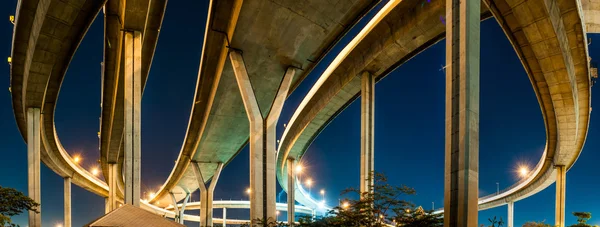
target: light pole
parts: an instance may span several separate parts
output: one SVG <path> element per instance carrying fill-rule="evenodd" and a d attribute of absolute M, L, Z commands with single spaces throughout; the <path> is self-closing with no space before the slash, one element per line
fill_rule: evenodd
<path fill-rule="evenodd" d="M 499 193 L 499 182 L 496 182 L 497 186 L 497 196 Z"/>
<path fill-rule="evenodd" d="M 311 188 L 313 181 L 312 183 L 312 178 L 311 180 L 310 178 L 306 180 L 306 185 L 308 186 L 309 190 L 309 197 L 311 193 Z"/>
<path fill-rule="evenodd" d="M 432 203 L 432 211 L 436 210 L 435 209 L 435 206 L 433 201 Z"/>
<path fill-rule="evenodd" d="M 324 198 L 325 194 L 325 190 L 323 188 L 320 192 L 320 193 L 322 197 L 322 201 L 325 202 L 325 196 Z"/>

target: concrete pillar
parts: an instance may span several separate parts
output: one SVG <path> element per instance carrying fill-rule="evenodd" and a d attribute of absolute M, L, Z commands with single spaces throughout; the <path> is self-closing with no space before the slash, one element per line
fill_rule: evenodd
<path fill-rule="evenodd" d="M 555 227 L 565 227 L 565 208 L 566 186 L 566 169 L 564 165 L 558 165 L 560 166 L 555 166 L 557 175 L 556 180 L 556 216 Z"/>
<path fill-rule="evenodd" d="M 105 197 L 105 214 L 109 213 L 111 210 L 109 199 L 108 197 Z"/>
<path fill-rule="evenodd" d="M 478 203 L 479 129 L 479 92 L 480 38 L 480 0 L 447 0 L 446 5 L 446 79 L 445 161 L 444 227 L 476 227 L 478 218 Z"/>
<path fill-rule="evenodd" d="M 223 208 L 223 221 L 222 226 L 225 227 L 227 226 L 226 221 L 227 217 L 226 212 L 227 212 L 226 208 Z"/>
<path fill-rule="evenodd" d="M 64 227 L 70 227 L 72 226 L 71 205 L 71 178 L 69 177 L 65 177 L 64 180 Z"/>
<path fill-rule="evenodd" d="M 374 181 L 374 176 L 372 176 L 374 172 L 374 111 L 375 79 L 371 73 L 367 72 L 363 72 L 361 76 L 361 157 L 360 190 L 361 194 L 371 192 Z"/>
<path fill-rule="evenodd" d="M 41 203 L 41 192 L 40 169 L 40 148 L 41 150 L 40 126 L 41 116 L 39 108 L 27 108 L 27 138 L 28 160 L 28 196 L 34 201 L 39 204 Z M 38 213 L 32 211 L 28 211 L 29 217 L 29 227 L 41 227 L 41 204 L 38 208 Z"/>
<path fill-rule="evenodd" d="M 124 122 L 125 126 L 124 139 L 124 148 L 125 160 L 124 164 L 125 184 L 125 203 L 139 207 L 140 199 L 141 146 L 141 80 L 141 64 L 142 46 L 141 42 L 142 36 L 139 31 L 125 31 L 125 52 L 124 85 Z"/>
<path fill-rule="evenodd" d="M 201 205 L 200 210 L 200 227 L 213 227 L 213 196 L 214 190 L 223 166 L 223 163 L 218 163 L 217 167 L 210 183 L 208 187 L 206 187 L 206 182 L 209 178 L 205 178 L 206 174 L 203 174 L 199 163 L 196 162 L 192 164 L 198 183 L 200 191 L 200 201 Z"/>
<path fill-rule="evenodd" d="M 251 224 L 255 225 L 257 219 L 272 221 L 276 220 L 276 176 L 275 172 L 276 158 L 276 145 L 275 132 L 280 113 L 288 93 L 291 82 L 295 73 L 295 69 L 291 67 L 287 69 L 266 119 L 264 119 L 257 100 L 242 57 L 241 52 L 233 51 L 229 54 L 233 69 L 236 79 L 250 124 L 250 214 Z"/>
<path fill-rule="evenodd" d="M 184 199 L 182 201 L 182 206 L 180 207 L 178 206 L 177 201 L 173 193 L 172 192 L 168 193 L 170 194 L 172 201 L 172 205 L 174 206 L 175 214 L 176 212 L 175 222 L 182 224 L 184 223 L 184 213 L 188 202 L 190 197 L 190 193 L 186 193 L 186 195 Z"/>
<path fill-rule="evenodd" d="M 290 227 L 294 227 L 295 213 L 295 189 L 296 181 L 295 164 L 295 160 L 292 158 L 288 158 L 287 163 L 288 188 L 287 193 L 287 202 L 288 206 L 287 213 L 287 219 Z"/>
<path fill-rule="evenodd" d="M 514 202 L 508 202 L 507 205 L 508 209 L 507 220 L 507 227 L 514 227 Z"/>
<path fill-rule="evenodd" d="M 107 208 L 106 213 L 107 213 L 118 208 L 117 199 L 117 195 L 118 187 L 117 183 L 118 177 L 123 177 L 118 173 L 117 168 L 117 164 L 113 163 L 109 163 L 108 170 L 109 171 L 108 175 L 108 179 L 109 192 L 108 190 L 109 195 L 107 198 L 106 204 Z"/>

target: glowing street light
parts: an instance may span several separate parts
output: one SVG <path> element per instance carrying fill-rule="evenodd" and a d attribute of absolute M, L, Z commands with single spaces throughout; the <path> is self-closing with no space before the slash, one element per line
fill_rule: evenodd
<path fill-rule="evenodd" d="M 77 155 L 73 157 L 73 161 L 77 164 L 79 164 L 79 163 L 81 160 L 80 156 L 78 155 Z"/>
<path fill-rule="evenodd" d="M 63 225 L 61 224 L 56 224 L 55 227 L 63 227 Z"/>
<path fill-rule="evenodd" d="M 250 195 L 251 191 L 251 189 L 249 188 L 246 189 L 246 194 Z"/>
<path fill-rule="evenodd" d="M 96 176 L 100 173 L 99 172 L 98 168 L 94 167 L 91 171 L 92 175 Z"/>
<path fill-rule="evenodd" d="M 155 193 L 154 192 L 150 192 L 152 193 L 149 193 L 149 200 L 150 200 L 155 197 Z"/>
<path fill-rule="evenodd" d="M 323 189 L 319 191 L 321 192 L 320 193 L 322 197 L 322 200 L 325 201 L 325 197 L 324 199 L 325 194 L 325 190 Z"/>
<path fill-rule="evenodd" d="M 520 176 L 522 177 L 526 177 L 529 173 L 529 168 L 528 170 L 527 166 L 521 166 L 518 171 Z"/>
<path fill-rule="evenodd" d="M 310 178 L 306 180 L 306 185 L 308 186 L 309 190 L 309 196 L 311 193 L 311 187 L 313 183 L 312 178 L 311 180 Z"/>
<path fill-rule="evenodd" d="M 295 168 L 295 170 L 296 174 L 300 174 L 301 173 L 303 169 L 302 165 L 298 164 Z"/>
<path fill-rule="evenodd" d="M 342 205 L 342 208 L 346 209 L 349 208 L 350 204 L 348 202 L 344 202 Z"/>

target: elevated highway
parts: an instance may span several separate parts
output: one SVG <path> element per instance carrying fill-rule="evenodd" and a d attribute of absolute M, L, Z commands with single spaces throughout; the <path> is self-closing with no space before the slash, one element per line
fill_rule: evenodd
<path fill-rule="evenodd" d="M 586 28 L 597 22 L 595 13 L 584 14 L 581 12 L 591 12 L 591 8 L 583 9 L 580 1 L 559 1 L 523 0 L 513 1 L 491 0 L 483 2 L 486 7 L 482 7 L 482 18 L 487 18 L 490 14 L 494 16 L 513 45 L 531 81 L 539 102 L 546 128 L 546 150 L 531 175 L 498 194 L 482 197 L 479 201 L 479 209 L 486 209 L 518 201 L 534 194 L 547 187 L 556 180 L 557 166 L 564 166 L 567 170 L 574 164 L 581 151 L 587 135 L 590 112 L 590 79 L 587 47 Z M 356 43 L 350 43 L 347 52 L 343 51 L 326 70 L 302 102 L 292 117 L 287 126 L 280 143 L 277 168 L 277 177 L 284 190 L 288 190 L 287 158 L 300 159 L 317 136 L 333 119 L 361 94 L 361 73 L 366 72 L 374 76 L 377 82 L 402 64 L 445 37 L 445 23 L 434 15 L 445 15 L 445 1 L 432 1 L 422 8 L 421 1 L 403 0 L 383 17 L 380 22 L 367 30 L 367 35 L 355 37 Z M 307 206 L 315 207 L 313 200 L 300 193 L 296 200 Z"/>

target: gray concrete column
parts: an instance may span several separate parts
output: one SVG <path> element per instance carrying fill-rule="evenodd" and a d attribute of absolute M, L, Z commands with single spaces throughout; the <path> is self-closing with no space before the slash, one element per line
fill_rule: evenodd
<path fill-rule="evenodd" d="M 111 210 L 109 199 L 108 197 L 105 197 L 105 214 L 109 213 Z"/>
<path fill-rule="evenodd" d="M 225 208 L 223 208 L 223 221 L 222 226 L 225 227 L 227 226 L 226 222 L 227 218 L 227 214 L 226 216 L 227 209 Z"/>
<path fill-rule="evenodd" d="M 39 108 L 27 108 L 27 133 L 28 165 L 28 196 L 34 201 L 39 204 L 41 203 L 41 192 L 40 169 L 40 151 L 41 147 L 40 128 L 40 124 L 41 116 Z M 39 213 L 28 211 L 29 217 L 29 227 L 41 227 L 41 204 L 38 208 Z"/>
<path fill-rule="evenodd" d="M 200 191 L 200 201 L 201 205 L 200 210 L 200 227 L 213 227 L 213 196 L 214 190 L 218 181 L 221 171 L 223 167 L 223 163 L 218 163 L 218 164 L 211 181 L 208 187 L 206 187 L 206 183 L 208 179 L 206 176 L 208 174 L 203 173 L 199 163 L 195 162 L 196 163 L 192 163 L 194 170 L 195 175 L 197 179 Z"/>
<path fill-rule="evenodd" d="M 480 0 L 447 0 L 446 5 L 446 101 L 445 136 L 445 166 L 444 227 L 476 227 L 478 219 L 478 181 L 479 159 L 479 92 L 480 38 Z"/>
<path fill-rule="evenodd" d="M 295 164 L 295 160 L 292 158 L 288 158 L 287 163 L 288 188 L 287 193 L 287 202 L 288 206 L 287 213 L 287 219 L 290 227 L 294 227 L 295 213 L 295 189 L 296 181 Z"/>
<path fill-rule="evenodd" d="M 72 226 L 71 205 L 71 178 L 69 177 L 65 177 L 64 180 L 64 227 L 70 227 Z"/>
<path fill-rule="evenodd" d="M 276 220 L 276 177 L 275 173 L 276 157 L 276 147 L 275 130 L 283 105 L 288 93 L 291 82 L 295 73 L 295 69 L 291 67 L 287 69 L 273 102 L 270 111 L 264 120 L 244 63 L 241 53 L 236 51 L 232 51 L 229 56 L 232 63 L 233 69 L 236 79 L 250 124 L 250 217 L 252 225 L 256 224 L 257 219 L 272 221 Z"/>
<path fill-rule="evenodd" d="M 118 177 L 123 177 L 118 173 L 117 168 L 117 164 L 111 163 L 109 163 L 108 170 L 109 171 L 108 175 L 108 179 L 109 192 L 108 190 L 109 195 L 107 198 L 106 204 L 107 208 L 106 213 L 107 213 L 118 208 L 117 199 L 117 195 L 118 187 L 117 183 Z"/>
<path fill-rule="evenodd" d="M 125 158 L 124 162 L 125 186 L 125 203 L 139 207 L 140 199 L 141 146 L 141 84 L 142 86 L 141 74 L 142 36 L 139 31 L 125 31 L 125 56 L 124 79 L 124 122 L 125 126 L 124 139 L 124 153 Z"/>
<path fill-rule="evenodd" d="M 361 75 L 361 157 L 360 190 L 361 194 L 367 192 L 371 192 L 374 181 L 374 176 L 372 176 L 374 172 L 374 111 L 375 79 L 371 73 L 367 72 L 363 72 Z"/>
<path fill-rule="evenodd" d="M 556 180 L 556 216 L 555 227 L 565 227 L 565 208 L 566 186 L 566 169 L 564 165 L 558 165 L 560 166 L 555 166 L 557 175 Z"/>
<path fill-rule="evenodd" d="M 182 224 L 184 223 L 184 213 L 188 202 L 190 197 L 190 193 L 186 193 L 186 195 L 184 199 L 182 201 L 182 206 L 180 207 L 178 206 L 177 201 L 173 193 L 171 192 L 169 192 L 170 195 L 172 200 L 172 204 L 174 208 L 175 214 L 176 212 L 175 222 Z"/>
<path fill-rule="evenodd" d="M 508 202 L 507 205 L 508 209 L 507 220 L 507 227 L 514 227 L 514 202 Z"/>

